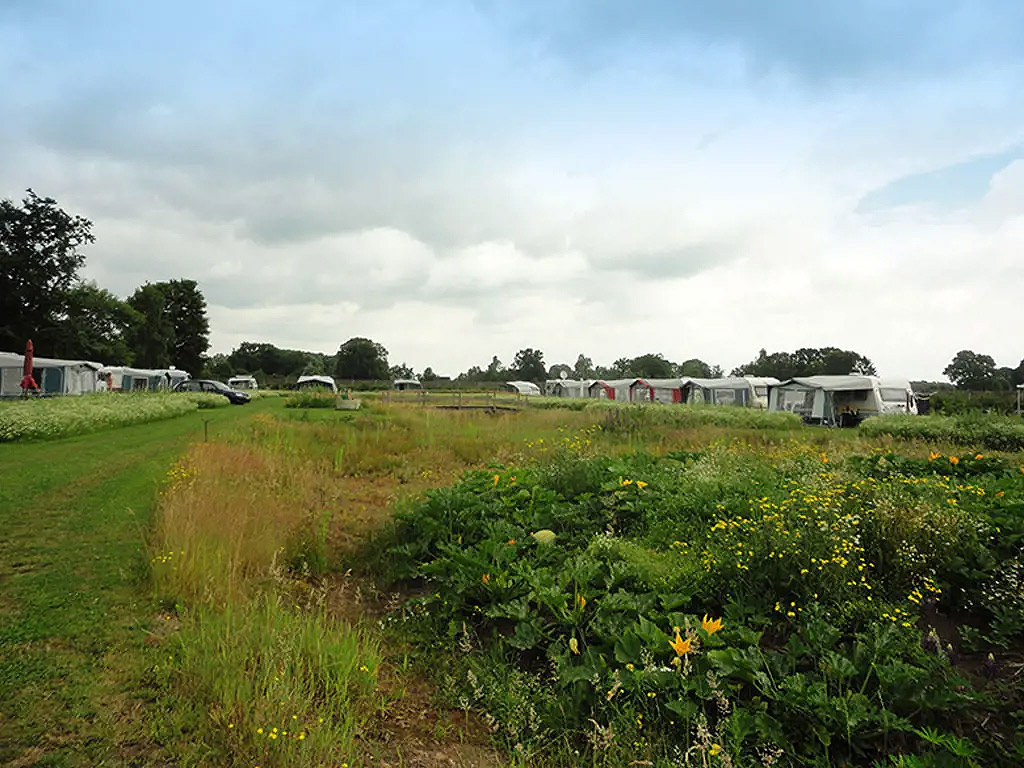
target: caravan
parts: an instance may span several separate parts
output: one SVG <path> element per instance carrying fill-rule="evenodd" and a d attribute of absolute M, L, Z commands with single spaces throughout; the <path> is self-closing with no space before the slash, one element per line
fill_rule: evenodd
<path fill-rule="evenodd" d="M 796 412 L 806 423 L 846 426 L 854 426 L 870 416 L 888 413 L 901 413 L 918 414 L 917 402 L 908 380 L 883 380 L 873 376 L 853 375 L 824 375 L 792 378 L 771 388 L 770 410 Z"/>

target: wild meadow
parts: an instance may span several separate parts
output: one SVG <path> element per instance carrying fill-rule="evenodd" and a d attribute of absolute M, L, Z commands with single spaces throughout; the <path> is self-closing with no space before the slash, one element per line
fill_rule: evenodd
<path fill-rule="evenodd" d="M 76 397 L 36 398 L 0 401 L 0 442 L 53 439 L 180 416 L 196 410 L 222 407 L 229 404 L 225 397 L 203 393 L 103 393 Z"/>
<path fill-rule="evenodd" d="M 809 429 L 781 415 L 725 408 L 628 407 L 543 401 L 517 412 L 440 410 L 365 397 L 361 411 L 287 407 L 284 397 L 265 399 L 231 414 L 212 438 L 183 444 L 153 492 L 151 516 L 141 531 L 146 638 L 129 678 L 140 699 L 146 743 L 176 765 L 743 766 L 1011 766 L 1023 763 L 1024 687 L 1021 676 L 1024 627 L 1024 455 L 992 450 L 948 430 L 922 439 L 890 431 Z"/>

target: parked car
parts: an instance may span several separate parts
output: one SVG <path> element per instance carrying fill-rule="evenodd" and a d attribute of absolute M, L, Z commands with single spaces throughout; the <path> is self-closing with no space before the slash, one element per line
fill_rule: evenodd
<path fill-rule="evenodd" d="M 179 384 L 174 391 L 183 392 L 199 392 L 224 395 L 232 404 L 241 405 L 250 402 L 251 397 L 248 393 L 234 389 L 221 382 L 213 380 L 190 379 Z"/>

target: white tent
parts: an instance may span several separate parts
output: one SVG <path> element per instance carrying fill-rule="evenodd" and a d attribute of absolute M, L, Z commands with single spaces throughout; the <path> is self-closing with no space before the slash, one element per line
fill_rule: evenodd
<path fill-rule="evenodd" d="M 106 388 L 99 375 L 102 365 L 96 362 L 79 360 L 67 360 L 39 357 L 33 357 L 34 378 L 42 394 L 67 395 L 77 395 L 95 392 Z M 16 353 L 0 352 L 0 396 L 16 396 L 21 394 L 20 384 L 23 377 L 24 356 Z"/>
<path fill-rule="evenodd" d="M 539 396 L 541 393 L 540 387 L 533 382 L 523 381 L 510 381 L 505 383 L 509 391 L 524 395 L 535 396 Z"/>
<path fill-rule="evenodd" d="M 586 396 L 586 389 L 590 383 L 589 381 L 566 379 L 552 379 L 545 382 L 545 394 L 549 396 L 571 398 L 580 398 Z"/>
<path fill-rule="evenodd" d="M 400 391 L 414 389 L 418 390 L 423 388 L 422 384 L 419 380 L 411 379 L 395 379 L 392 385 L 393 389 Z"/>
<path fill-rule="evenodd" d="M 853 425 L 872 415 L 900 412 L 917 414 L 917 403 L 908 380 L 882 380 L 877 377 L 850 374 L 797 377 L 771 387 L 770 410 L 797 412 L 807 423 Z"/>
<path fill-rule="evenodd" d="M 317 388 L 325 388 L 337 393 L 337 385 L 332 377 L 324 375 L 306 375 L 304 376 L 299 376 L 295 384 L 296 389 Z"/>
<path fill-rule="evenodd" d="M 235 389 L 248 389 L 255 390 L 259 388 L 258 383 L 254 377 L 250 375 L 241 375 L 228 378 L 227 385 Z"/>
<path fill-rule="evenodd" d="M 173 368 L 163 369 L 149 369 L 124 366 L 103 366 L 100 373 L 104 381 L 103 388 L 122 392 L 171 390 L 181 382 L 191 378 L 190 374 L 183 370 Z"/>

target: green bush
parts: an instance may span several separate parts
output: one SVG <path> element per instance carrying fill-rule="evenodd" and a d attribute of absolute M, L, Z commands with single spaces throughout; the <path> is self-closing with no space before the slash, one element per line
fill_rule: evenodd
<path fill-rule="evenodd" d="M 315 409 L 322 408 L 327 409 L 336 407 L 337 395 L 329 392 L 321 391 L 301 391 L 287 397 L 284 404 L 284 408 L 294 408 Z"/>
<path fill-rule="evenodd" d="M 894 414 L 871 417 L 860 425 L 861 432 L 870 436 L 888 435 L 902 439 L 913 439 L 926 441 L 951 443 L 976 448 L 1006 451 L 1024 451 L 1024 420 L 1018 417 L 1004 417 L 993 415 L 971 414 L 956 417 L 931 415 L 919 416 Z"/>

